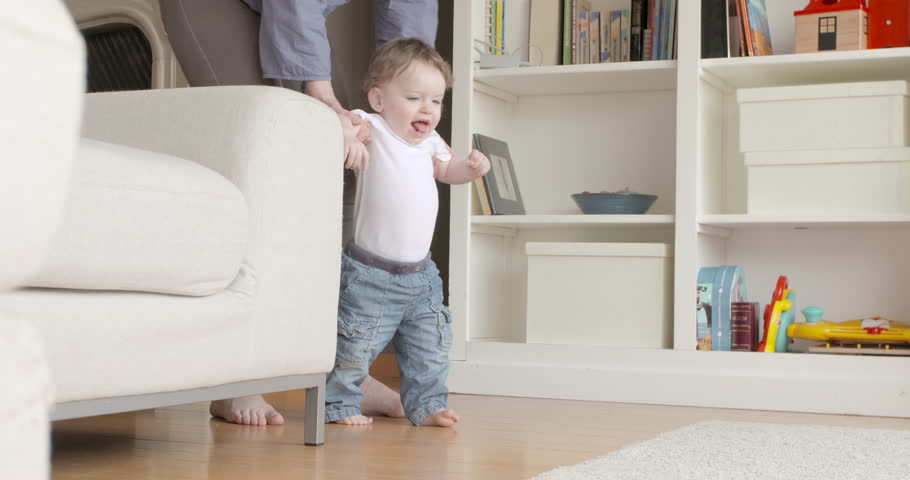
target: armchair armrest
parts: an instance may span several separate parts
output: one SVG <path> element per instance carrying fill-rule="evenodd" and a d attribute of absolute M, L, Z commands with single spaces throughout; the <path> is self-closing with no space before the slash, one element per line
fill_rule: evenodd
<path fill-rule="evenodd" d="M 234 183 L 245 196 L 250 216 L 249 249 L 241 273 L 230 289 L 253 297 L 253 315 L 269 325 L 252 332 L 250 355 L 291 358 L 293 363 L 316 361 L 331 370 L 336 329 L 342 213 L 343 138 L 336 114 L 315 99 L 286 89 L 252 86 L 195 88 L 90 94 L 86 96 L 83 136 L 95 139 L 173 155 L 210 167 Z M 275 352 L 268 339 L 275 335 L 305 335 L 328 347 L 304 352 L 298 348 Z"/>

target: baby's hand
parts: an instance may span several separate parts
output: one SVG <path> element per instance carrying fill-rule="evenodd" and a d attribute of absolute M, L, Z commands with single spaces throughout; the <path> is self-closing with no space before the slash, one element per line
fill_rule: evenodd
<path fill-rule="evenodd" d="M 470 169 L 473 175 L 473 179 L 486 174 L 490 169 L 491 165 L 489 159 L 482 153 L 476 149 L 473 149 L 471 153 L 466 157 L 465 162 Z"/>
<path fill-rule="evenodd" d="M 362 169 L 364 170 L 368 168 L 369 162 L 369 154 L 366 146 L 355 136 L 348 137 L 346 134 L 344 143 L 345 167 L 354 170 Z"/>

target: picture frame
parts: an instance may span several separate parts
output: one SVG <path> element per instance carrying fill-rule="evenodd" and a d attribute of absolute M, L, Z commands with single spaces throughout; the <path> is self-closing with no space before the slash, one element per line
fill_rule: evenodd
<path fill-rule="evenodd" d="M 487 200 L 490 206 L 490 210 L 493 215 L 524 215 L 525 211 L 521 194 L 518 184 L 517 177 L 507 143 L 497 139 L 480 134 L 473 134 L 474 147 L 487 156 L 491 164 L 490 171 L 482 177 Z"/>

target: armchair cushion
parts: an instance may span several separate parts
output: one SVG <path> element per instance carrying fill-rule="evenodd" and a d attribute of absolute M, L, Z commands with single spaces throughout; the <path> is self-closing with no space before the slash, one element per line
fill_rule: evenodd
<path fill-rule="evenodd" d="M 64 220 L 55 238 L 48 258 L 37 274 L 28 282 L 28 286 L 96 290 L 125 290 L 199 296 L 214 294 L 228 286 L 237 275 L 246 253 L 248 237 L 248 216 L 246 203 L 238 188 L 219 174 L 196 163 L 173 156 L 89 139 L 81 139 L 77 155 Z"/>

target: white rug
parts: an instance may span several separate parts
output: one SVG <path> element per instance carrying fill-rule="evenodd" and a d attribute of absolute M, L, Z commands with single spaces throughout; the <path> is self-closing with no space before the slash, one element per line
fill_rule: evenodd
<path fill-rule="evenodd" d="M 616 480 L 702 479 L 735 480 L 769 479 L 868 480 L 910 478 L 910 431 L 818 426 L 710 421 L 694 424 L 571 467 L 561 467 L 538 476 L 531 480 Z"/>

